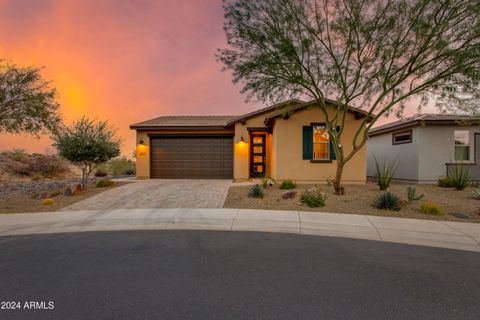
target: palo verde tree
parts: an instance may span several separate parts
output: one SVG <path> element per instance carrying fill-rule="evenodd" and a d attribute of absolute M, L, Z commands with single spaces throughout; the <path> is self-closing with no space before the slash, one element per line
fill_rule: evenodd
<path fill-rule="evenodd" d="M 2 60 L 0 60 L 0 132 L 19 133 L 26 133 L 33 134 L 37 136 L 45 129 L 51 131 L 55 131 L 61 122 L 61 118 L 58 111 L 59 105 L 56 101 L 57 94 L 55 89 L 51 88 L 48 83 L 41 77 L 39 68 L 31 67 L 19 67 Z"/>
<path fill-rule="evenodd" d="M 366 143 L 368 132 L 379 118 L 392 113 L 400 116 L 408 100 L 418 101 L 420 107 L 441 97 L 445 101 L 460 98 L 462 92 L 474 97 L 480 80 L 480 2 L 475 0 L 234 0 L 224 0 L 225 18 L 224 28 L 229 46 L 219 50 L 217 57 L 224 65 L 224 69 L 232 71 L 233 81 L 241 83 L 248 99 L 253 97 L 263 101 L 273 101 L 289 97 L 308 97 L 314 100 L 322 112 L 337 161 L 337 169 L 334 183 L 335 193 L 340 194 L 343 168 Z M 344 141 L 343 134 L 348 106 L 360 108 L 368 113 L 351 141 Z M 336 107 L 333 113 L 329 112 L 329 100 L 335 100 Z M 346 153 L 345 143 L 351 143 L 352 147 Z M 455 105 L 448 105 L 456 110 Z"/>
<path fill-rule="evenodd" d="M 71 127 L 65 127 L 59 130 L 53 135 L 54 145 L 58 149 L 59 155 L 79 166 L 82 171 L 82 188 L 85 189 L 87 185 L 89 177 L 92 171 L 96 166 L 113 158 L 120 154 L 120 139 L 117 137 L 116 130 L 109 125 L 107 121 L 96 122 L 83 116 L 79 121 L 74 123 Z"/>

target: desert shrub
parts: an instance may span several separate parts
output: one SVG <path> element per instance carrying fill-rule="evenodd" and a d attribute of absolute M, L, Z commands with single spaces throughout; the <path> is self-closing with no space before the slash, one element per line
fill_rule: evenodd
<path fill-rule="evenodd" d="M 21 160 L 10 161 L 5 167 L 6 171 L 18 175 L 28 176 L 39 180 L 43 178 L 52 178 L 70 171 L 68 162 L 55 155 L 47 155 L 37 154 L 34 156 L 25 155 Z M 20 157 L 16 158 L 20 159 Z"/>
<path fill-rule="evenodd" d="M 121 157 L 119 158 L 114 158 L 107 162 L 108 171 L 111 175 L 116 176 L 128 174 L 128 172 L 132 172 L 132 170 L 134 175 L 135 171 L 135 162 L 126 158 L 127 157 Z"/>
<path fill-rule="evenodd" d="M 135 175 L 135 170 L 133 169 L 126 169 L 124 172 L 125 175 Z"/>
<path fill-rule="evenodd" d="M 407 187 L 407 191 L 408 201 L 411 202 L 421 200 L 424 196 L 424 194 L 417 195 L 416 192 L 416 187 L 414 186 L 409 186 Z"/>
<path fill-rule="evenodd" d="M 373 203 L 373 206 L 378 209 L 387 210 L 397 211 L 401 210 L 401 201 L 399 196 L 391 192 L 383 192 L 377 196 Z"/>
<path fill-rule="evenodd" d="M 96 184 L 97 189 L 98 188 L 105 187 L 109 187 L 114 185 L 114 181 L 107 179 L 101 179 L 103 180 L 99 180 Z"/>
<path fill-rule="evenodd" d="M 261 180 L 261 185 L 265 190 L 268 186 L 268 181 L 269 179 L 265 177 L 264 176 Z"/>
<path fill-rule="evenodd" d="M 97 169 L 95 172 L 94 176 L 97 177 L 105 177 L 109 174 L 107 172 L 101 169 Z"/>
<path fill-rule="evenodd" d="M 24 149 L 14 149 L 11 151 L 6 151 L 2 152 L 2 155 L 6 156 L 11 159 L 15 161 L 21 161 L 28 156 Z"/>
<path fill-rule="evenodd" d="M 469 171 L 461 164 L 459 165 L 455 165 L 453 166 L 449 176 L 453 187 L 458 190 L 462 190 L 469 186 L 471 182 L 471 177 Z"/>
<path fill-rule="evenodd" d="M 43 200 L 42 201 L 42 205 L 51 205 L 55 203 L 54 199 L 48 198 Z"/>
<path fill-rule="evenodd" d="M 380 164 L 377 160 L 375 156 L 374 158 L 375 166 L 377 183 L 380 189 L 380 190 L 384 191 L 388 189 L 391 185 L 393 177 L 395 173 L 397 167 L 395 162 L 384 162 Z"/>
<path fill-rule="evenodd" d="M 248 189 L 248 197 L 257 198 L 263 198 L 264 192 L 263 188 L 259 185 L 257 184 Z"/>
<path fill-rule="evenodd" d="M 321 192 L 318 189 L 314 191 L 312 190 L 308 190 L 302 193 L 300 199 L 301 203 L 308 205 L 310 207 L 322 207 L 325 205 L 327 197 L 325 193 Z"/>
<path fill-rule="evenodd" d="M 440 216 L 444 214 L 444 212 L 442 208 L 438 205 L 435 203 L 428 201 L 427 202 L 423 202 L 420 207 L 421 212 L 425 214 L 430 214 Z"/>
<path fill-rule="evenodd" d="M 453 187 L 453 183 L 450 177 L 440 176 L 437 181 L 437 185 L 440 187 L 446 188 L 450 188 Z"/>
<path fill-rule="evenodd" d="M 327 186 L 331 187 L 333 185 L 334 179 L 334 177 L 333 179 L 330 175 L 329 177 L 325 177 L 325 181 Z"/>
<path fill-rule="evenodd" d="M 44 177 L 51 178 L 65 173 L 69 171 L 68 162 L 55 155 L 39 155 L 35 157 L 30 157 L 27 161 L 29 169 L 32 174 L 36 173 Z"/>
<path fill-rule="evenodd" d="M 296 188 L 296 183 L 289 179 L 285 179 L 287 180 L 282 181 L 282 183 L 280 187 L 280 189 L 285 190 L 292 189 Z"/>

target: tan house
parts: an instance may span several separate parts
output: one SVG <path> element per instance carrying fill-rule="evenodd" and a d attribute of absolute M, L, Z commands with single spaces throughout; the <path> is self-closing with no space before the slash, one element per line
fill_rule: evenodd
<path fill-rule="evenodd" d="M 322 112 L 313 102 L 305 102 L 298 100 L 290 100 L 285 102 L 267 107 L 241 116 L 164 116 L 131 125 L 130 128 L 136 130 L 136 171 L 139 178 L 152 178 L 175 179 L 179 178 L 206 179 L 234 179 L 238 181 L 264 176 L 279 181 L 290 178 L 298 183 L 324 183 L 326 179 L 334 177 L 336 168 L 335 157 L 324 123 Z M 366 180 L 366 148 L 362 148 L 344 169 L 343 182 L 349 184 L 363 184 Z M 343 135 L 344 141 L 352 141 L 353 135 L 367 115 L 364 111 L 351 107 L 347 113 L 346 126 Z M 351 142 L 344 145 L 347 153 L 351 148 Z M 335 107 L 332 103 L 332 114 Z"/>

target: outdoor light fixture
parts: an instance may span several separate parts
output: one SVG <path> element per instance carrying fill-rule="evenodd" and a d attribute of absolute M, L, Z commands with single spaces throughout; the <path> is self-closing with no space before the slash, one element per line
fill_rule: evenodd
<path fill-rule="evenodd" d="M 144 140 L 142 139 L 140 139 L 139 142 L 140 145 L 144 145 Z"/>
<path fill-rule="evenodd" d="M 136 150 L 136 154 L 139 156 L 145 156 L 146 154 L 146 148 L 147 148 L 144 143 L 144 140 L 142 139 L 140 139 L 137 146 Z"/>
<path fill-rule="evenodd" d="M 237 142 L 241 144 L 247 143 L 246 142 L 243 136 L 241 136 L 240 140 Z"/>

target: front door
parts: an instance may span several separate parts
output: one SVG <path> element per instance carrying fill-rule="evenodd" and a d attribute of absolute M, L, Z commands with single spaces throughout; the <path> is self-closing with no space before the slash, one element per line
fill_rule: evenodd
<path fill-rule="evenodd" d="M 250 140 L 251 138 L 250 145 L 251 145 L 250 152 L 250 177 L 264 177 L 265 175 L 266 154 L 265 151 L 265 140 L 266 136 L 261 134 L 252 134 Z"/>

